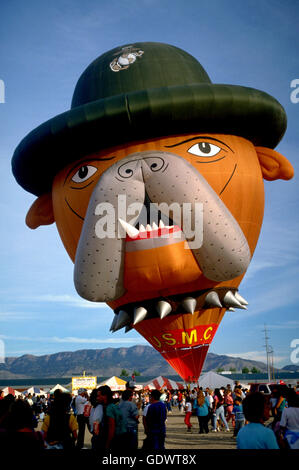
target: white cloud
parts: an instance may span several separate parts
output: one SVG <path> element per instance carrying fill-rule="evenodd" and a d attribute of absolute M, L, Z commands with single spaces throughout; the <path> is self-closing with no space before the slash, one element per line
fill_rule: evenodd
<path fill-rule="evenodd" d="M 82 298 L 70 295 L 64 294 L 66 295 L 59 295 L 45 294 L 45 295 L 26 297 L 25 296 L 24 300 L 37 302 L 62 303 L 75 307 L 82 308 L 93 308 L 97 309 L 110 308 L 103 302 L 90 302 Z"/>
<path fill-rule="evenodd" d="M 297 336 L 299 336 L 299 320 L 295 320 L 293 321 L 292 320 L 288 321 L 274 324 L 267 324 L 267 329 L 270 330 L 294 330 L 294 334 L 296 335 L 296 328 L 297 330 Z M 260 325 L 256 327 L 261 329 L 261 325 Z"/>
<path fill-rule="evenodd" d="M 250 360 L 257 361 L 265 363 L 267 362 L 266 356 L 266 352 L 264 351 L 247 351 L 249 352 L 231 353 L 226 353 L 228 356 L 236 358 L 241 358 L 246 360 Z M 284 356 L 274 355 L 273 360 L 274 358 L 274 367 L 278 365 L 277 364 L 281 363 L 287 359 L 287 356 Z"/>
<path fill-rule="evenodd" d="M 48 343 L 87 344 L 119 344 L 119 345 L 124 343 L 129 344 L 147 344 L 146 340 L 141 337 L 129 337 L 123 338 L 119 337 L 111 338 L 92 338 L 70 337 L 59 337 L 55 336 L 51 337 L 37 337 L 19 336 L 13 337 L 15 336 L 0 335 L 0 338 L 4 340 L 22 341 L 39 342 Z"/>

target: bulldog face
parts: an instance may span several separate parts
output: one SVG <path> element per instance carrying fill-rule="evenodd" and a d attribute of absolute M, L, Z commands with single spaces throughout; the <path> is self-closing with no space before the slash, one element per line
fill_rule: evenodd
<path fill-rule="evenodd" d="M 64 168 L 54 179 L 52 194 L 53 214 L 62 240 L 70 256 L 75 263 L 74 280 L 77 291 L 83 297 L 92 301 L 104 301 L 117 311 L 134 309 L 141 302 L 147 302 L 146 312 L 151 311 L 150 304 L 154 301 L 161 318 L 168 314 L 214 307 L 245 306 L 245 301 L 235 292 L 249 265 L 261 228 L 264 207 L 263 176 L 269 179 L 290 178 L 291 167 L 286 159 L 273 150 L 254 147 L 252 143 L 241 137 L 211 134 L 189 134 L 157 139 L 110 149 L 86 157 Z M 42 222 L 37 213 L 51 212 L 49 196 L 45 196 L 29 210 L 26 223 L 33 228 L 42 223 L 49 223 L 53 216 Z M 109 223 L 114 220 L 108 236 L 103 236 L 104 222 Z M 186 214 L 184 210 L 187 206 L 191 226 L 185 227 Z M 169 210 L 174 203 L 177 210 Z M 139 319 L 145 316 L 139 310 Z M 113 209 L 109 215 L 109 207 Z"/>

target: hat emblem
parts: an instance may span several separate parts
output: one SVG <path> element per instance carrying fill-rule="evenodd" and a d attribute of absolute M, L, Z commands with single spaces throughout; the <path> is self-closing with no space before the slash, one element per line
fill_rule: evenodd
<path fill-rule="evenodd" d="M 118 57 L 114 58 L 112 62 L 110 63 L 110 67 L 113 72 L 118 72 L 129 68 L 129 66 L 135 62 L 137 57 L 141 57 L 144 53 L 144 51 L 140 50 L 137 49 L 132 46 L 129 46 L 122 48 L 121 52 L 118 52 L 117 55 Z"/>

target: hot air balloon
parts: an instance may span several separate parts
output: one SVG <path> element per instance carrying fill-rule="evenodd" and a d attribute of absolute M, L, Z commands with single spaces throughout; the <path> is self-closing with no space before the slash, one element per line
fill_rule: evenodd
<path fill-rule="evenodd" d="M 265 92 L 242 86 L 213 84 L 199 62 L 184 50 L 167 44 L 144 42 L 118 47 L 103 54 L 88 66 L 79 79 L 74 92 L 71 109 L 51 119 L 29 133 L 16 148 L 12 161 L 13 173 L 21 186 L 38 197 L 29 210 L 26 221 L 31 228 L 55 222 L 63 243 L 74 264 L 74 284 L 80 296 L 94 302 L 106 302 L 114 311 L 111 331 L 136 329 L 169 363 L 184 380 L 191 382 L 198 379 L 209 347 L 226 310 L 246 308 L 247 303 L 237 289 L 250 263 L 261 229 L 264 206 L 263 180 L 290 179 L 293 175 L 293 168 L 287 159 L 274 150 L 286 130 L 286 115 L 281 105 Z"/>

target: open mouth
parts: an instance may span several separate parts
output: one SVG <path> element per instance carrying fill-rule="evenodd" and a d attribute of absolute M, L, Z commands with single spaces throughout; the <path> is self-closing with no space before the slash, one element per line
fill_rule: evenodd
<path fill-rule="evenodd" d="M 162 214 L 155 204 L 152 203 L 146 192 L 145 193 L 145 200 L 141 211 L 134 225 L 127 222 L 120 218 L 118 219 L 119 223 L 126 232 L 126 251 L 135 251 L 153 248 L 151 241 L 150 240 L 155 239 L 155 246 L 162 246 L 165 244 L 173 243 L 185 240 L 185 237 L 180 227 L 174 224 L 172 218 Z M 144 243 L 132 243 L 128 247 L 127 243 L 139 241 L 140 239 Z M 145 240 L 149 240 L 148 244 Z"/>
<path fill-rule="evenodd" d="M 156 318 L 162 319 L 169 315 L 184 314 L 192 314 L 196 311 L 212 308 L 225 308 L 230 311 L 234 311 L 235 308 L 242 309 L 247 309 L 248 302 L 238 293 L 237 289 L 229 287 L 223 287 L 219 288 L 207 289 L 176 295 L 163 298 L 155 298 L 146 300 L 136 303 L 130 303 L 122 306 L 114 311 L 115 315 L 109 331 L 114 332 L 125 327 L 125 332 L 130 331 L 135 325 L 144 320 Z"/>

